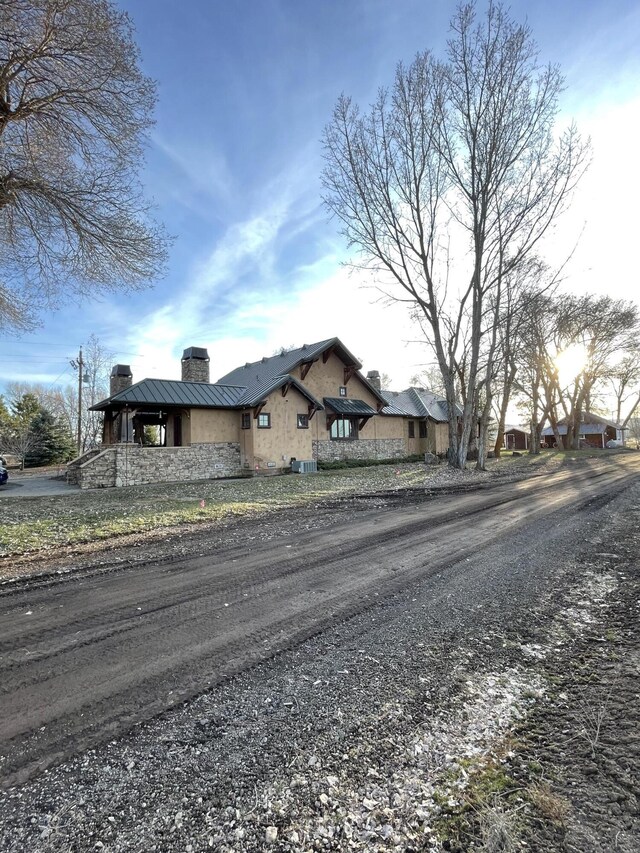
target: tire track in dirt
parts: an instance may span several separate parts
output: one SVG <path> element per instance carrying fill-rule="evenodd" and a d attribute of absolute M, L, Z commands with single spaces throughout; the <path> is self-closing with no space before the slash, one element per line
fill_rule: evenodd
<path fill-rule="evenodd" d="M 1 596 L 0 647 L 0 771 L 5 785 L 23 781 L 33 773 L 180 703 L 224 679 L 379 602 L 385 596 L 468 558 L 496 539 L 496 512 L 500 512 L 499 536 L 507 535 L 510 529 L 570 507 L 572 511 L 610 498 L 638 471 L 637 467 L 616 465 L 517 483 L 384 511 L 365 510 L 342 525 L 247 548 L 235 548 L 191 559 L 144 566 L 66 582 L 15 585 L 7 596 Z"/>

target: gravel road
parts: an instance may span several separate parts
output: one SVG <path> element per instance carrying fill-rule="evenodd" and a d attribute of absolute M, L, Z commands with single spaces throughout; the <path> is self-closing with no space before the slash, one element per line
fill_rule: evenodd
<path fill-rule="evenodd" d="M 0 595 L 0 770 L 6 789 L 0 803 L 3 850 L 391 850 L 490 849 L 483 834 L 505 830 L 511 800 L 502 799 L 499 819 L 477 826 L 457 804 L 478 772 L 515 762 L 519 749 L 497 749 L 550 695 L 549 648 L 567 650 L 606 615 L 610 595 L 627 602 L 637 548 L 621 546 L 636 535 L 631 516 L 638 508 L 638 463 L 622 456 L 605 464 L 586 459 L 552 475 L 455 494 L 398 493 L 327 503 L 318 513 L 318 529 L 310 529 L 310 519 L 271 516 L 268 522 L 245 523 L 242 537 L 197 538 L 199 555 L 127 566 L 90 565 L 70 576 L 49 575 L 13 583 Z M 532 795 L 513 807 L 531 850 L 539 834 L 528 830 L 525 817 L 532 814 L 546 826 Z M 621 851 L 638 818 L 630 801 L 612 821 Z M 608 559 L 607 567 L 583 562 L 594 549 Z M 524 772 L 517 762 L 507 769 L 515 777 Z"/>

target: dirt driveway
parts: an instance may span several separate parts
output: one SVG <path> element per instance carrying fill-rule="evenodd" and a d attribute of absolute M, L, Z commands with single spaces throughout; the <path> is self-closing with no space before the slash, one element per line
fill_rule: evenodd
<path fill-rule="evenodd" d="M 203 533 L 191 542 L 189 556 L 113 568 L 107 556 L 68 577 L 53 575 L 8 584 L 0 598 L 0 765 L 5 784 L 28 783 L 5 793 L 0 804 L 6 850 L 362 850 L 467 850 L 485 831 L 473 815 L 508 826 L 534 850 L 634 850 L 637 828 L 638 716 L 631 701 L 638 674 L 637 634 L 630 633 L 637 582 L 638 463 L 625 461 L 608 466 L 590 465 L 544 477 L 434 498 L 427 494 L 371 495 L 328 502 L 317 509 L 318 527 L 305 509 L 237 522 L 240 535 Z M 597 738 L 587 716 L 614 712 L 609 698 L 616 689 L 615 732 L 625 725 L 631 739 L 620 754 L 603 717 Z M 545 764 L 551 754 L 553 764 L 585 772 L 568 792 Z M 557 754 L 544 750 L 564 738 L 568 714 L 576 737 Z M 567 678 L 579 647 L 580 694 L 572 705 L 576 676 Z M 613 805 L 604 815 L 590 807 L 604 792 Z M 558 834 L 583 839 L 578 847 L 555 846 Z M 592 680 L 609 667 L 611 684 L 602 688 Z M 522 722 L 537 712 L 536 741 Z M 584 781 L 595 772 L 600 782 L 591 796 Z"/>

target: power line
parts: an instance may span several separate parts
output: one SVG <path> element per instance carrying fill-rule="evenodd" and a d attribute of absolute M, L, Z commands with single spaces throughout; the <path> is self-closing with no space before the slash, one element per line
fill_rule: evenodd
<path fill-rule="evenodd" d="M 5 340 L 6 341 L 0 342 L 0 346 L 4 345 L 13 347 L 17 345 L 34 346 L 45 346 L 62 347 L 68 349 L 69 345 L 68 343 L 41 341 L 31 341 L 19 340 L 10 342 Z"/>

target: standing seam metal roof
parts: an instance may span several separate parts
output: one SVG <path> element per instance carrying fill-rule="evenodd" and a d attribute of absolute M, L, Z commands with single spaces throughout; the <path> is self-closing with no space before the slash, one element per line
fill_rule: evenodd
<path fill-rule="evenodd" d="M 247 388 L 247 399 L 257 399 L 260 395 L 261 390 L 282 376 L 289 374 L 301 364 L 312 362 L 318 359 L 329 347 L 334 347 L 337 355 L 348 367 L 353 367 L 358 371 L 363 366 L 342 343 L 338 338 L 332 338 L 301 347 L 253 362 L 237 368 L 224 376 L 218 381 L 223 384 L 241 385 Z M 366 387 L 370 389 L 374 395 L 381 397 L 380 392 L 372 386 L 370 382 L 358 372 L 358 377 Z"/>
<path fill-rule="evenodd" d="M 235 386 L 173 380 L 151 379 L 144 379 L 92 407 L 94 411 L 108 408 L 113 404 L 142 404 L 164 406 L 174 406 L 220 408 L 237 407 L 239 400 L 245 392 L 246 388 Z"/>
<path fill-rule="evenodd" d="M 95 410 L 103 410 L 115 404 L 166 406 L 181 406 L 191 408 L 239 408 L 252 406 L 277 389 L 289 383 L 293 386 L 317 408 L 322 409 L 322 405 L 294 376 L 284 375 L 265 382 L 258 387 L 249 390 L 245 387 L 225 384 L 216 384 L 155 379 L 146 379 L 131 386 L 91 408 Z"/>
<path fill-rule="evenodd" d="M 291 350 L 244 365 L 235 369 L 218 380 L 222 384 L 242 385 L 249 389 L 276 377 L 287 374 L 302 363 L 315 360 L 331 345 L 335 345 L 345 357 L 347 361 L 351 361 L 354 366 L 361 367 L 360 363 L 350 354 L 337 338 L 332 338 Z"/>
<path fill-rule="evenodd" d="M 238 405 L 243 406 L 253 406 L 259 402 L 275 390 L 282 387 L 287 383 L 294 387 L 315 406 L 319 410 L 323 409 L 322 405 L 304 386 L 301 382 L 291 375 L 287 374 L 276 377 L 250 389 L 244 389 L 245 392 L 238 401 Z"/>
<path fill-rule="evenodd" d="M 406 417 L 423 418 L 429 418 L 437 422 L 448 422 L 448 408 L 447 401 L 424 389 L 411 387 L 401 392 L 384 391 L 383 395 L 387 401 L 387 405 L 381 412 L 387 415 L 402 415 Z M 457 415 L 461 415 L 461 409 L 457 407 Z"/>
<path fill-rule="evenodd" d="M 377 411 L 368 404 L 361 400 L 352 398 L 345 398 L 341 397 L 335 398 L 331 398 L 325 397 L 323 402 L 337 414 L 361 416 L 369 416 L 376 415 Z"/>

